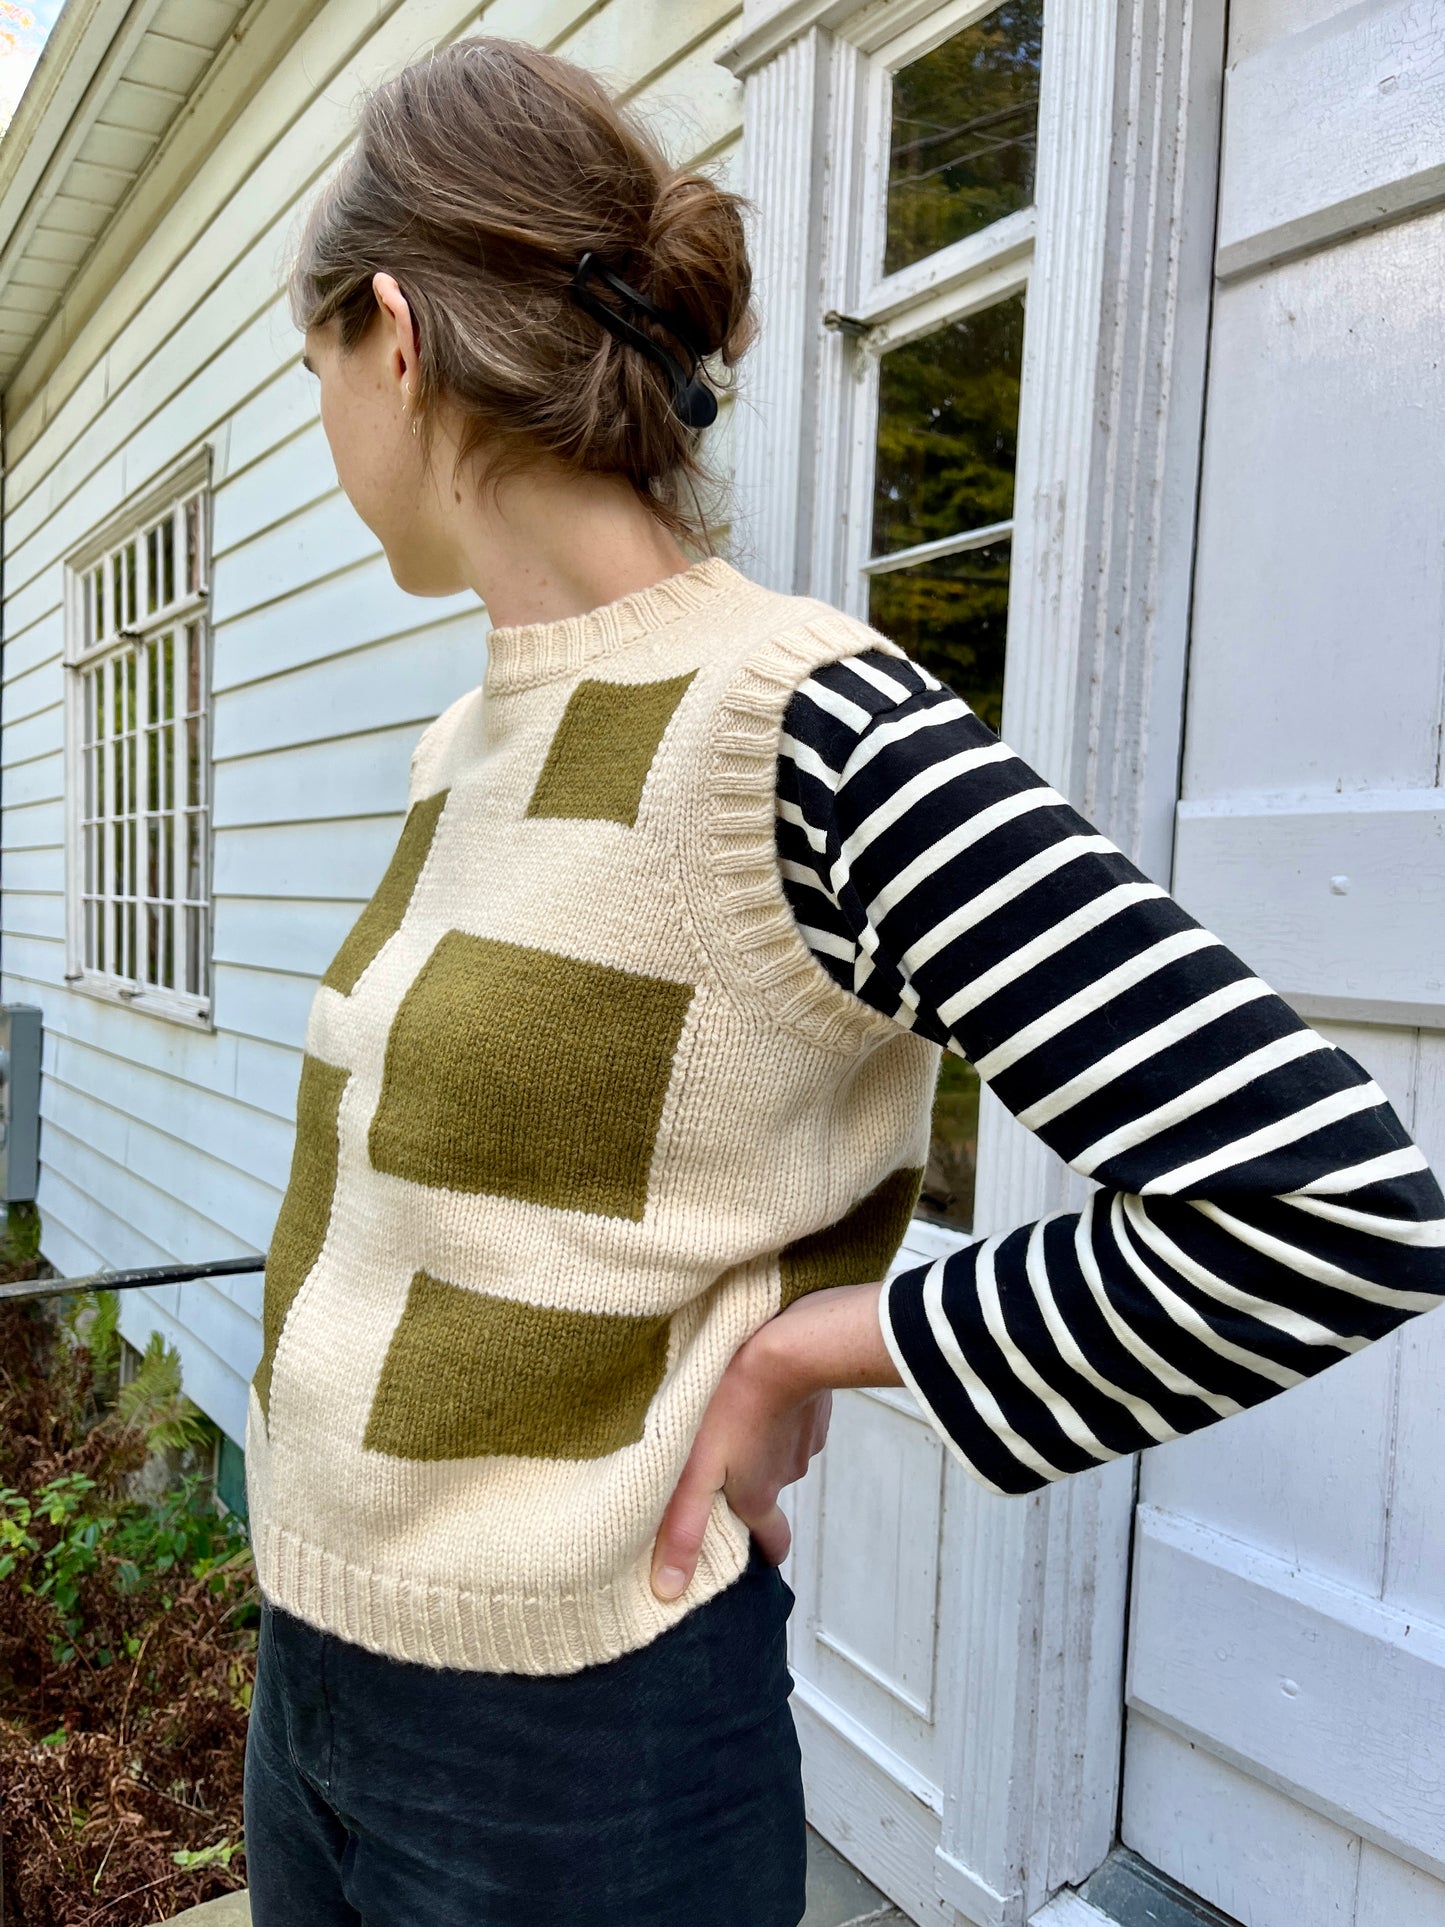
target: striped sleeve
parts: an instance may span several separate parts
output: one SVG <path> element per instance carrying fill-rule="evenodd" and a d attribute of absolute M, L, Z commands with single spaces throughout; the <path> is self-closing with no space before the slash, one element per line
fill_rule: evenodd
<path fill-rule="evenodd" d="M 915 664 L 878 652 L 816 670 L 793 695 L 783 725 L 777 783 L 777 839 L 784 884 L 803 936 L 828 971 L 863 1000 L 967 1059 L 1015 1116 L 1096 1187 L 1083 1211 L 1053 1214 L 896 1275 L 881 1296 L 880 1315 L 892 1358 L 944 1440 L 983 1485 L 1017 1494 L 1249 1408 L 1340 1360 L 1445 1298 L 1445 1202 L 1438 1181 L 1382 1091 L 1352 1056 L 1330 1043 L 1015 754 L 958 698 Z"/>

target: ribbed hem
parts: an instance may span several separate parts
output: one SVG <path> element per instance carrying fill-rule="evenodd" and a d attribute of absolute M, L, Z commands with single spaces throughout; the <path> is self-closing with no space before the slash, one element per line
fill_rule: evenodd
<path fill-rule="evenodd" d="M 488 638 L 488 664 L 484 686 L 488 694 L 501 694 L 577 672 L 589 662 L 707 605 L 730 590 L 747 592 L 754 586 L 724 559 L 714 555 L 651 585 L 579 615 L 552 621 L 492 628 Z"/>
<path fill-rule="evenodd" d="M 736 975 L 739 967 L 776 1021 L 825 1049 L 854 1054 L 868 1042 L 898 1034 L 895 1022 L 838 984 L 807 945 L 783 888 L 776 846 L 777 761 L 781 723 L 791 695 L 810 673 L 825 664 L 876 649 L 901 657 L 903 650 L 859 621 L 815 603 L 815 617 L 789 626 L 752 656 L 717 708 L 710 749 L 709 794 L 709 862 L 726 949 L 717 966 Z"/>
<path fill-rule="evenodd" d="M 264 1523 L 253 1540 L 259 1587 L 268 1601 L 319 1628 L 376 1653 L 437 1668 L 537 1675 L 568 1674 L 642 1648 L 737 1579 L 749 1562 L 747 1528 L 729 1512 L 715 1511 L 693 1582 L 680 1601 L 665 1605 L 653 1595 L 646 1567 L 582 1590 L 533 1597 L 427 1584 L 360 1567 L 280 1526 Z"/>

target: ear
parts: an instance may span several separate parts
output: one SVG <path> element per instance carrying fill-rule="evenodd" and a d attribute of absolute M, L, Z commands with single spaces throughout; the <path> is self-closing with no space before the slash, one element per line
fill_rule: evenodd
<path fill-rule="evenodd" d="M 419 339 L 415 321 L 405 296 L 395 278 L 385 271 L 378 271 L 373 277 L 373 290 L 380 309 L 380 318 L 385 334 L 389 361 L 398 386 L 409 382 L 412 394 L 416 393 L 419 357 Z"/>

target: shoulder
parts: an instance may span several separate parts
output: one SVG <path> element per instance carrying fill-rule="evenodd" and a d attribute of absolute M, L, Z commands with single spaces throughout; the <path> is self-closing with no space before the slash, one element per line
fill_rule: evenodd
<path fill-rule="evenodd" d="M 779 784 L 811 777 L 834 793 L 866 768 L 870 790 L 900 786 L 916 775 L 921 765 L 995 739 L 965 700 L 895 646 L 888 651 L 872 648 L 822 664 L 800 681 L 790 697 L 783 720 L 779 768 Z"/>
<path fill-rule="evenodd" d="M 480 750 L 483 689 L 480 685 L 458 697 L 425 729 L 414 747 L 410 761 L 408 803 L 414 803 L 450 786 L 456 764 L 467 753 L 475 754 Z"/>

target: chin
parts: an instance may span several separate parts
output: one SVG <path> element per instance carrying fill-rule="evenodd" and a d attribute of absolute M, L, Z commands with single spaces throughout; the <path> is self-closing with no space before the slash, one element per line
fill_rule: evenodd
<path fill-rule="evenodd" d="M 440 579 L 438 573 L 414 555 L 398 554 L 386 548 L 387 558 L 394 580 L 401 589 L 413 595 L 429 597 L 442 597 L 457 593 L 466 586 L 463 582 Z"/>

